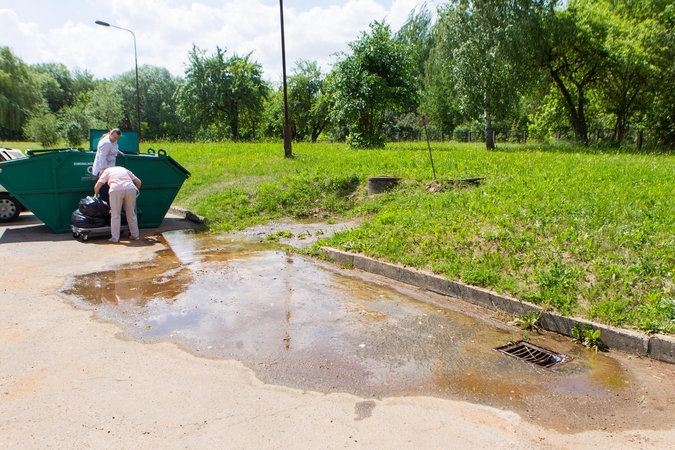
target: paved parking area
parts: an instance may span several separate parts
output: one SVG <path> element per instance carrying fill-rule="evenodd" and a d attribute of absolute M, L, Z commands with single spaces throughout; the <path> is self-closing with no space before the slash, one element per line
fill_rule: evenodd
<path fill-rule="evenodd" d="M 0 307 L 0 448 L 192 449 L 205 448 L 421 448 L 566 449 L 571 447 L 598 448 L 674 448 L 675 431 L 636 430 L 617 433 L 599 430 L 576 434 L 564 434 L 537 426 L 513 413 L 463 402 L 426 397 L 367 399 L 347 394 L 324 394 L 261 383 L 250 369 L 235 361 L 196 357 L 169 343 L 147 345 L 122 339 L 117 325 L 97 322 L 89 311 L 78 310 L 56 293 L 70 276 L 106 269 L 120 264 L 148 259 L 163 245 L 151 236 L 166 229 L 190 228 L 193 224 L 178 217 L 167 217 L 159 230 L 141 230 L 145 239 L 138 243 L 110 244 L 104 239 L 81 243 L 68 234 L 55 234 L 27 213 L 15 224 L 0 224 L 0 256 L 3 266 Z"/>

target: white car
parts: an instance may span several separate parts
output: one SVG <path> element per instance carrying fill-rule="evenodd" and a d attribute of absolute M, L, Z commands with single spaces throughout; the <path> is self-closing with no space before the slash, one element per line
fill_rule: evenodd
<path fill-rule="evenodd" d="M 17 219 L 24 208 L 22 204 L 8 193 L 6 189 L 0 184 L 0 223 L 13 221 Z M 0 148 L 0 162 L 24 158 L 27 156 L 20 150 L 5 148 Z"/>

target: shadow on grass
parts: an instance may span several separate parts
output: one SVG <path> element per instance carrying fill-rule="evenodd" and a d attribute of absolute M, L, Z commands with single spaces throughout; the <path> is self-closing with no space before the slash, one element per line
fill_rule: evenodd
<path fill-rule="evenodd" d="M 540 152 L 570 154 L 609 155 L 637 155 L 670 156 L 675 154 L 675 150 L 663 148 L 646 148 L 638 149 L 632 145 L 623 145 L 619 146 L 607 144 L 598 144 L 585 146 L 572 143 L 559 143 L 553 144 L 549 143 L 515 144 L 502 143 L 497 145 L 496 151 L 507 152 Z"/>
<path fill-rule="evenodd" d="M 534 142 L 526 144 L 519 143 L 497 142 L 494 151 L 510 153 L 533 152 L 600 155 L 610 154 L 617 155 L 637 155 L 670 156 L 675 154 L 675 149 L 663 147 L 646 146 L 641 149 L 637 149 L 634 144 L 627 144 L 619 145 L 604 142 L 585 146 L 570 142 L 548 143 Z M 468 149 L 475 150 L 483 150 L 487 151 L 484 142 L 466 142 L 447 141 L 443 142 L 431 142 L 431 148 L 434 153 L 438 152 L 442 153 Z M 421 151 L 427 150 L 426 142 L 410 142 L 406 143 L 388 143 L 387 149 Z"/>

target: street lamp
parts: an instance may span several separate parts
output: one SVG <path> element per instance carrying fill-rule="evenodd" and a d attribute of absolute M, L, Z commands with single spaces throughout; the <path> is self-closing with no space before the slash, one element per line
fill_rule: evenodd
<path fill-rule="evenodd" d="M 140 103 L 139 85 L 138 72 L 137 55 L 136 44 L 136 39 L 135 35 L 131 30 L 110 24 L 106 22 L 100 21 L 95 21 L 96 24 L 102 26 L 115 28 L 127 31 L 131 33 L 133 37 L 134 43 L 135 67 L 136 83 L 137 111 L 138 131 L 138 135 L 139 143 L 141 140 L 141 126 Z"/>
<path fill-rule="evenodd" d="M 284 152 L 286 158 L 290 158 L 293 156 L 292 151 L 291 134 L 289 122 L 288 102 L 287 93 L 286 61 L 285 54 L 284 24 L 283 13 L 283 0 L 279 0 L 280 8 L 281 30 L 282 69 L 284 104 L 284 127 L 283 131 L 284 137 Z"/>

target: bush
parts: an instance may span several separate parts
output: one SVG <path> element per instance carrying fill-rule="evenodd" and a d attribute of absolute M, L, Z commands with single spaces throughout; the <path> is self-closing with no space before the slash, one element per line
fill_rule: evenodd
<path fill-rule="evenodd" d="M 43 148 L 53 147 L 60 140 L 60 130 L 61 126 L 59 118 L 49 111 L 46 103 L 43 103 L 27 122 L 23 129 L 25 135 L 28 139 L 39 142 Z"/>
<path fill-rule="evenodd" d="M 355 148 L 367 149 L 370 148 L 385 148 L 385 136 L 381 134 L 377 135 L 373 135 L 364 133 L 355 132 L 351 132 L 347 138 L 347 143 L 350 147 Z"/>
<path fill-rule="evenodd" d="M 83 109 L 74 107 L 65 107 L 60 112 L 63 134 L 68 145 L 75 148 L 80 146 L 81 143 L 88 140 L 90 127 L 89 122 L 89 118 Z"/>

